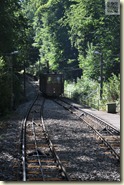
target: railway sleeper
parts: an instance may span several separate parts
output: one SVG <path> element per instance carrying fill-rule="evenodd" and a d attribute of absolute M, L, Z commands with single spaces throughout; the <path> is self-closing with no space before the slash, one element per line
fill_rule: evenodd
<path fill-rule="evenodd" d="M 42 168 L 45 169 L 50 169 L 48 168 L 53 169 L 51 168 L 56 169 L 60 169 L 55 165 L 42 165 Z M 39 165 L 35 165 L 27 164 L 27 168 L 40 168 L 40 166 Z"/>
<path fill-rule="evenodd" d="M 45 176 L 47 174 L 48 175 L 52 175 L 50 174 L 54 175 L 58 175 L 59 174 L 58 170 L 54 171 L 56 170 L 52 171 L 44 171 L 46 170 L 43 171 Z M 28 171 L 28 175 L 33 174 L 39 174 L 39 171 Z"/>
<path fill-rule="evenodd" d="M 103 138 L 107 139 L 111 139 L 113 141 L 120 141 L 120 136 L 116 137 L 118 136 L 108 135 L 110 136 L 103 136 Z"/>
<path fill-rule="evenodd" d="M 44 178 L 31 178 L 27 181 L 63 181 L 65 179 L 62 178 L 45 178 L 45 180 L 42 179 Z M 67 180 L 65 180 L 65 181 L 66 181 Z"/>
<path fill-rule="evenodd" d="M 48 143 L 45 144 L 45 143 L 41 144 L 37 144 L 40 152 L 40 148 L 43 148 L 41 149 L 45 148 L 49 148 Z M 28 144 L 26 148 L 27 148 L 27 151 L 29 149 L 30 150 L 34 149 L 35 151 L 35 145 L 33 144 Z M 56 147 L 58 146 L 53 146 Z"/>

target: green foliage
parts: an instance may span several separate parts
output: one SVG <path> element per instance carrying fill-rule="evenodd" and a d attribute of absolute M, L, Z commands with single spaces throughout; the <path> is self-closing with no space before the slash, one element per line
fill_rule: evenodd
<path fill-rule="evenodd" d="M 5 62 L 1 56 L 0 58 L 0 74 L 2 72 L 5 66 Z"/>
<path fill-rule="evenodd" d="M 68 26 L 69 27 L 68 31 L 70 36 L 71 44 L 77 48 L 79 54 L 78 59 L 80 63 L 83 70 L 86 70 L 82 67 L 87 67 L 89 61 L 89 65 L 88 69 L 91 73 L 91 77 L 95 76 L 94 77 L 96 80 L 98 76 L 98 72 L 96 68 L 96 74 L 92 75 L 94 72 L 94 68 L 92 63 L 94 62 L 94 57 L 92 52 L 90 55 L 89 44 L 93 45 L 92 49 L 95 49 L 101 53 L 103 53 L 104 67 L 104 74 L 107 80 L 110 77 L 112 72 L 113 72 L 118 75 L 120 64 L 119 66 L 120 59 L 119 61 L 120 47 L 120 16 L 109 16 L 105 15 L 105 2 L 100 0 L 90 1 L 92 0 L 78 0 L 76 4 L 71 5 L 69 9 L 66 11 L 66 15 L 64 19 L 64 24 Z M 96 63 L 97 65 L 98 61 L 98 57 L 99 56 L 95 57 Z M 86 51 L 89 50 L 89 52 Z M 82 63 L 84 62 L 85 64 Z"/>
<path fill-rule="evenodd" d="M 99 66 L 100 60 L 100 56 L 94 56 L 93 50 L 96 50 L 103 53 L 104 67 L 104 76 L 106 77 L 106 81 L 110 77 L 112 72 L 118 75 L 119 71 L 119 55 L 120 51 L 119 34 L 120 16 L 109 16 L 105 15 L 105 4 L 104 0 L 98 0 L 94 1 L 88 0 L 49 0 L 44 0 L 38 1 L 28 0 L 27 4 L 25 9 L 27 9 L 26 13 L 30 21 L 31 25 L 33 25 L 34 36 L 34 41 L 33 46 L 39 50 L 40 56 L 40 60 L 42 67 L 45 66 L 45 70 L 49 66 L 50 70 L 64 70 L 64 68 L 76 66 L 80 65 L 83 70 L 85 75 L 97 81 L 100 71 Z"/>
<path fill-rule="evenodd" d="M 120 76 L 121 75 L 117 76 L 113 74 L 109 79 L 107 82 L 104 82 L 103 89 L 103 93 L 102 100 L 100 100 L 100 88 L 98 82 L 92 80 L 85 77 L 85 78 L 80 79 L 79 78 L 77 83 L 70 83 L 66 81 L 65 84 L 65 95 L 71 98 L 84 105 L 86 105 L 85 104 L 98 109 L 102 110 L 106 110 L 106 104 L 110 102 L 116 102 L 117 106 L 117 111 L 120 111 Z"/>
<path fill-rule="evenodd" d="M 18 50 L 20 43 L 21 42 L 23 41 L 23 37 L 22 32 L 24 31 L 24 27 L 26 26 L 24 17 L 23 16 L 21 10 L 21 5 L 18 1 L 14 0 L 9 0 L 3 1 L 5 0 L 1 0 L 0 3 L 0 15 L 1 13 L 0 20 L 0 26 L 1 24 L 0 31 L 0 52 L 2 55 L 8 53 L 15 51 L 13 50 Z"/>
<path fill-rule="evenodd" d="M 98 88 L 99 84 L 96 82 L 87 78 L 88 77 L 83 77 L 80 79 L 78 79 L 77 83 L 73 82 L 74 83 L 68 83 L 66 80 L 65 84 L 65 88 L 64 86 L 65 92 L 65 93 L 70 94 L 69 92 L 71 92 L 71 97 L 77 101 L 80 102 L 78 101 L 83 101 L 87 97 L 94 92 L 95 92 L 95 97 L 97 94 L 97 100 L 98 98 Z M 94 95 L 93 93 L 93 95 L 92 98 Z"/>
<path fill-rule="evenodd" d="M 10 0 L 1 0 L 0 3 L 0 32 L 0 56 L 2 56 L 0 59 L 0 114 L 2 114 L 10 110 L 11 102 L 10 103 L 12 94 L 11 89 L 12 89 L 11 84 L 11 80 L 13 77 L 13 91 L 14 101 L 15 105 L 19 103 L 21 91 L 21 86 L 20 79 L 18 79 L 18 73 L 23 67 L 23 61 L 25 58 L 25 54 L 24 50 L 26 43 L 26 37 L 27 21 L 26 17 L 24 17 L 22 9 L 22 1 Z M 19 51 L 20 54 L 17 55 L 11 54 L 15 51 Z"/>
<path fill-rule="evenodd" d="M 0 73 L 0 90 L 1 88 L 0 93 L 0 114 L 2 114 L 6 111 L 10 109 L 10 83 L 8 83 L 9 77 L 7 74 L 3 74 L 1 75 Z"/>
<path fill-rule="evenodd" d="M 118 96 L 113 89 L 116 78 L 112 77 L 112 73 L 117 76 L 120 72 L 120 16 L 111 16 L 105 15 L 105 4 L 104 0 L 51 0 L 24 0 L 20 1 L 14 0 L 1 0 L 0 3 L 0 46 L 0 59 L 1 85 L 5 84 L 6 85 L 5 89 L 1 86 L 8 94 L 10 88 L 6 81 L 9 76 L 11 60 L 13 65 L 13 76 L 17 78 L 17 73 L 26 67 L 28 71 L 34 74 L 38 74 L 41 70 L 42 72 L 53 71 L 64 71 L 65 75 L 69 77 L 68 72 L 69 70 L 80 67 L 83 72 L 82 80 L 78 80 L 78 83 L 73 85 L 72 91 L 75 93 L 74 97 L 78 98 L 79 94 L 89 95 L 99 87 L 98 82 L 98 78 L 100 75 L 100 67 L 101 55 L 94 55 L 94 51 L 98 51 L 103 54 L 103 74 L 105 82 L 105 89 L 107 89 L 106 84 L 111 83 L 110 94 L 105 93 L 106 98 L 116 100 Z M 10 57 L 10 53 L 17 50 L 21 53 L 17 56 L 11 56 L 10 60 L 6 56 Z M 16 86 L 14 86 L 14 92 L 16 95 L 16 88 L 19 93 L 19 79 L 16 78 Z M 74 87 L 77 90 L 73 90 Z M 7 97 L 10 97 L 9 93 Z"/>
<path fill-rule="evenodd" d="M 20 84 L 21 82 L 19 74 L 14 74 L 13 72 L 13 74 L 9 71 L 7 69 L 5 65 L 5 61 L 1 58 L 0 59 L 0 115 L 5 113 L 11 110 L 11 100 L 10 102 L 12 94 L 11 89 L 13 88 L 14 105 L 14 108 L 18 105 L 22 97 L 22 93 L 21 84 Z M 13 83 L 11 83 L 11 81 L 13 78 Z M 12 86 L 10 85 L 13 85 L 13 87 Z"/>
<path fill-rule="evenodd" d="M 121 75 L 117 76 L 113 74 L 112 75 L 109 79 L 107 83 L 106 81 L 104 84 L 103 95 L 103 99 L 105 99 L 109 102 L 111 102 L 118 101 L 120 98 L 120 76 Z"/>
<path fill-rule="evenodd" d="M 10 83 L 8 83 L 10 76 L 10 75 L 6 73 L 4 69 L 5 65 L 5 62 L 1 56 L 0 59 L 0 114 L 3 114 L 5 110 L 9 109 L 10 92 Z"/>
<path fill-rule="evenodd" d="M 120 112 L 120 75 L 117 76 L 113 74 L 112 75 L 108 80 L 109 81 L 104 82 L 103 87 L 103 97 L 101 101 L 100 102 L 101 105 L 105 105 L 101 107 L 101 109 L 106 110 L 106 105 L 107 103 L 116 102 L 117 107 L 116 111 L 119 112 Z"/>
<path fill-rule="evenodd" d="M 100 75 L 100 56 L 97 56 L 94 54 L 95 48 L 92 43 L 90 45 L 89 42 L 87 48 L 86 52 L 86 56 L 84 58 L 84 56 L 79 54 L 79 58 L 80 64 L 79 63 L 80 68 L 84 69 L 83 70 L 83 76 L 89 78 L 96 80 L 98 80 L 98 78 Z"/>
<path fill-rule="evenodd" d="M 68 63 L 67 65 L 69 59 L 76 59 L 76 49 L 71 46 L 70 39 L 69 39 L 67 27 L 63 25 L 62 21 L 61 21 L 63 17 L 66 10 L 67 6 L 69 6 L 69 1 L 63 1 L 57 0 L 59 1 L 54 0 L 44 1 L 37 1 L 33 2 L 32 0 L 28 4 L 28 6 L 32 7 L 33 5 L 33 12 L 34 10 L 33 14 L 31 9 L 31 15 L 33 15 L 33 23 L 32 21 L 34 32 L 35 30 L 34 41 L 33 46 L 38 48 L 40 53 L 40 60 L 42 64 L 46 69 L 49 65 L 49 70 L 63 70 L 61 69 L 68 65 Z"/>

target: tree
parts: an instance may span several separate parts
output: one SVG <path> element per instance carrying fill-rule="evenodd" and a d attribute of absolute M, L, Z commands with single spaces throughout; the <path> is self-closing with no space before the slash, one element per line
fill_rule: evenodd
<path fill-rule="evenodd" d="M 33 22 L 32 22 L 35 34 L 34 38 L 34 42 L 33 46 L 37 47 L 39 50 L 41 58 L 40 59 L 41 65 L 47 67 L 48 65 L 51 70 L 60 70 L 66 66 L 68 65 L 68 61 L 73 61 L 77 64 L 77 49 L 71 46 L 71 44 L 68 33 L 68 29 L 67 27 L 63 25 L 62 20 L 66 10 L 69 6 L 69 1 L 62 1 L 58 0 L 58 1 L 52 0 L 54 1 L 38 1 L 32 2 L 31 0 L 28 6 L 32 7 L 33 4 L 33 13 L 31 10 L 31 15 L 27 14 L 31 17 L 33 16 Z"/>
<path fill-rule="evenodd" d="M 115 74 L 119 73 L 119 67 L 120 41 L 120 16 L 111 16 L 105 15 L 105 5 L 104 1 L 96 0 L 97 1 L 83 0 L 76 0 L 74 1 L 78 3 L 77 4 L 73 4 L 66 13 L 65 21 L 65 25 L 67 25 L 70 27 L 68 31 L 69 32 L 72 45 L 76 47 L 78 49 L 79 55 L 80 66 L 84 66 L 84 59 L 87 58 L 88 58 L 89 54 L 87 52 L 88 47 L 88 43 L 92 44 L 96 50 L 102 53 L 103 53 L 104 65 L 104 74 L 107 80 L 111 75 L 113 71 Z M 88 63 L 87 59 L 87 65 L 89 64 L 89 65 L 90 70 L 92 65 L 92 73 L 94 73 L 94 69 L 93 64 L 95 59 L 96 61 L 100 61 L 100 57 L 96 56 L 94 59 L 94 54 L 92 50 L 92 57 L 91 61 L 93 62 Z M 94 74 L 94 78 L 96 79 L 98 74 L 96 71 L 96 75 Z M 116 69 L 118 72 L 115 71 L 115 67 Z M 92 74 L 91 75 L 93 78 Z"/>
<path fill-rule="evenodd" d="M 20 51 L 18 52 L 23 53 L 24 49 L 24 45 L 26 45 L 25 37 L 26 38 L 27 21 L 26 17 L 24 17 L 22 12 L 21 1 L 11 0 L 1 0 L 0 3 L 0 15 L 1 13 L 0 20 L 0 57 L 1 55 L 0 62 L 1 66 L 0 73 L 1 71 L 0 78 L 0 113 L 2 113 L 7 110 L 11 109 L 11 100 L 13 96 L 15 101 L 17 95 L 19 100 L 19 96 L 17 94 L 21 93 L 20 90 L 21 84 L 19 80 L 19 75 L 18 73 L 23 67 L 24 54 L 20 54 L 15 56 L 12 54 L 16 52 L 14 51 Z M 13 83 L 12 81 L 13 78 Z"/>

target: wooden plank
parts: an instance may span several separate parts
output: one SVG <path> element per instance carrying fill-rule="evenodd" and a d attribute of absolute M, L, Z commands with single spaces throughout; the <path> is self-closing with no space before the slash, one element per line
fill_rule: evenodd
<path fill-rule="evenodd" d="M 39 148 L 44 148 L 42 147 L 49 148 L 49 145 L 47 144 L 37 144 L 38 149 Z M 33 144 L 27 144 L 26 147 L 28 149 L 35 149 L 35 145 Z"/>
<path fill-rule="evenodd" d="M 42 165 L 42 168 L 48 169 L 49 168 L 58 168 L 58 167 L 54 165 L 52 166 L 46 165 Z M 28 168 L 40 168 L 40 166 L 38 165 L 32 166 L 34 165 L 28 165 Z"/>
<path fill-rule="evenodd" d="M 56 162 L 52 159 L 43 159 L 39 160 L 42 162 L 49 163 L 53 163 L 51 162 L 55 163 Z M 39 161 L 37 159 L 36 159 L 32 160 L 27 160 L 27 163 L 35 163 Z"/>
<path fill-rule="evenodd" d="M 103 138 L 109 140 L 107 139 L 111 140 L 120 141 L 120 136 L 102 136 Z"/>
<path fill-rule="evenodd" d="M 47 157 L 48 158 L 41 159 L 40 162 L 45 163 L 55 163 L 56 165 L 56 160 L 54 159 L 50 159 Z M 31 160 L 27 160 L 27 163 L 37 163 L 39 161 L 37 159 L 33 159 Z M 67 161 L 63 160 L 60 161 L 63 163 L 67 163 Z"/>
<path fill-rule="evenodd" d="M 60 178 L 45 178 L 44 182 L 45 181 L 64 181 L 64 179 Z M 43 179 L 41 178 L 31 178 L 27 181 L 43 181 Z"/>
<path fill-rule="evenodd" d="M 45 171 L 42 173 L 47 174 L 52 174 L 52 176 L 53 176 L 60 173 L 59 172 L 58 170 L 56 171 Z M 39 171 L 28 171 L 27 174 L 41 174 L 41 172 Z"/>

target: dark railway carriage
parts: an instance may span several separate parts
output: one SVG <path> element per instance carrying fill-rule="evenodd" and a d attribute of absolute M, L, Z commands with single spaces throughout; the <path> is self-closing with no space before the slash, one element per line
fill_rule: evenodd
<path fill-rule="evenodd" d="M 55 74 L 47 73 L 45 74 L 41 74 L 40 77 L 40 90 L 43 94 L 44 95 L 50 97 L 57 97 L 63 94 L 64 90 L 64 85 L 63 74 Z"/>

